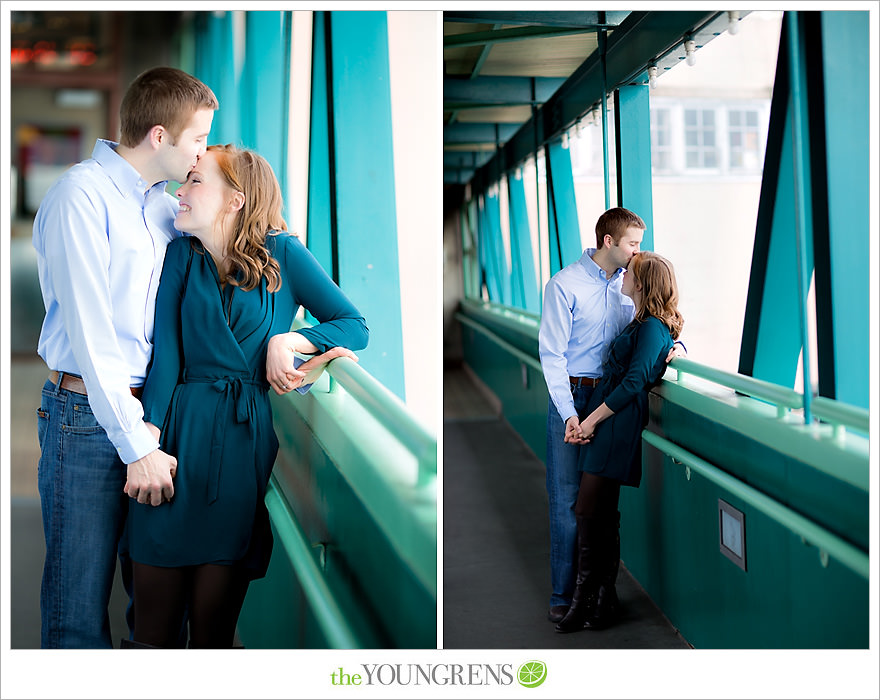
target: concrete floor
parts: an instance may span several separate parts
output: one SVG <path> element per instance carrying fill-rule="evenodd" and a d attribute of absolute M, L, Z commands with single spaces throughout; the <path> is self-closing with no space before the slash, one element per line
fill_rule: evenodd
<path fill-rule="evenodd" d="M 622 606 L 622 618 L 616 626 L 600 632 L 557 633 L 546 617 L 550 591 L 549 570 L 549 539 L 544 465 L 498 413 L 497 406 L 479 392 L 464 370 L 449 370 L 444 373 L 443 481 L 444 485 L 443 550 L 443 647 L 451 649 L 521 648 L 548 649 L 685 649 L 690 647 L 625 568 L 623 561 L 616 585 Z"/>

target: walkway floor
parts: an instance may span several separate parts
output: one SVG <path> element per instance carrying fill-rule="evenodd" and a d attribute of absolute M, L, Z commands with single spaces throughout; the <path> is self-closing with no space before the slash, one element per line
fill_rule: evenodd
<path fill-rule="evenodd" d="M 691 648 L 622 564 L 617 587 L 624 614 L 619 624 L 605 631 L 559 634 L 546 617 L 550 591 L 549 572 L 549 541 L 544 465 L 477 389 L 463 369 L 444 372 L 443 490 L 443 647 L 448 649 L 519 648 L 554 649 L 668 649 Z"/>

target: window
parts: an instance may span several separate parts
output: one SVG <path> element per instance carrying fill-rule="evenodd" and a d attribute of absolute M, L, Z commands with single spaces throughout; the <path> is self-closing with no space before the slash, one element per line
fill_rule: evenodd
<path fill-rule="evenodd" d="M 671 172 L 673 168 L 671 113 L 669 109 L 651 109 L 651 120 L 652 168 L 653 172 Z"/>
<path fill-rule="evenodd" d="M 685 109 L 685 144 L 686 168 L 692 168 L 713 169 L 718 167 L 715 133 L 715 114 L 713 110 L 705 109 Z"/>
<path fill-rule="evenodd" d="M 742 170 L 755 171 L 762 168 L 762 156 L 759 137 L 759 116 L 757 110 L 730 109 L 728 113 L 728 132 L 731 170 Z"/>

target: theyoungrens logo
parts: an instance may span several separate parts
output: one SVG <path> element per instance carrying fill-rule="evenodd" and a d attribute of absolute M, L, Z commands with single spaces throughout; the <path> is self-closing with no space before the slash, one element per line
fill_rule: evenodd
<path fill-rule="evenodd" d="M 361 664 L 358 671 L 347 671 L 341 666 L 330 674 L 331 684 L 335 686 L 358 686 L 362 685 L 441 686 L 451 685 L 484 686 L 496 685 L 507 686 L 517 682 L 524 687 L 531 688 L 537 687 L 543 683 L 547 675 L 546 665 L 540 661 L 529 661 L 520 665 L 515 672 L 512 664 Z"/>

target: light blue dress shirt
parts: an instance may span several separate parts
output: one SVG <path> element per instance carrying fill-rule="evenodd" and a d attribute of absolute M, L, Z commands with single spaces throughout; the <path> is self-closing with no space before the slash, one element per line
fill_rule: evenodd
<path fill-rule="evenodd" d="M 114 142 L 98 140 L 91 158 L 70 168 L 48 191 L 34 220 L 33 243 L 37 252 L 39 277 L 46 311 L 37 351 L 50 369 L 80 375 L 86 384 L 90 407 L 126 465 L 155 450 L 159 446 L 144 424 L 142 407 L 128 387 L 143 385 L 152 353 L 154 307 L 166 246 L 178 233 L 172 225 L 178 209 L 177 199 L 165 192 L 165 181 L 149 186 L 130 163 L 116 153 Z"/>
<path fill-rule="evenodd" d="M 598 377 L 602 375 L 602 366 L 609 345 L 633 318 L 635 310 L 632 300 L 621 293 L 623 269 L 619 269 L 609 278 L 604 270 L 591 259 L 596 249 L 586 249 L 578 261 L 567 266 L 552 276 L 545 287 L 539 337 L 539 354 L 546 383 L 555 407 L 563 421 L 576 414 L 568 377 Z"/>

